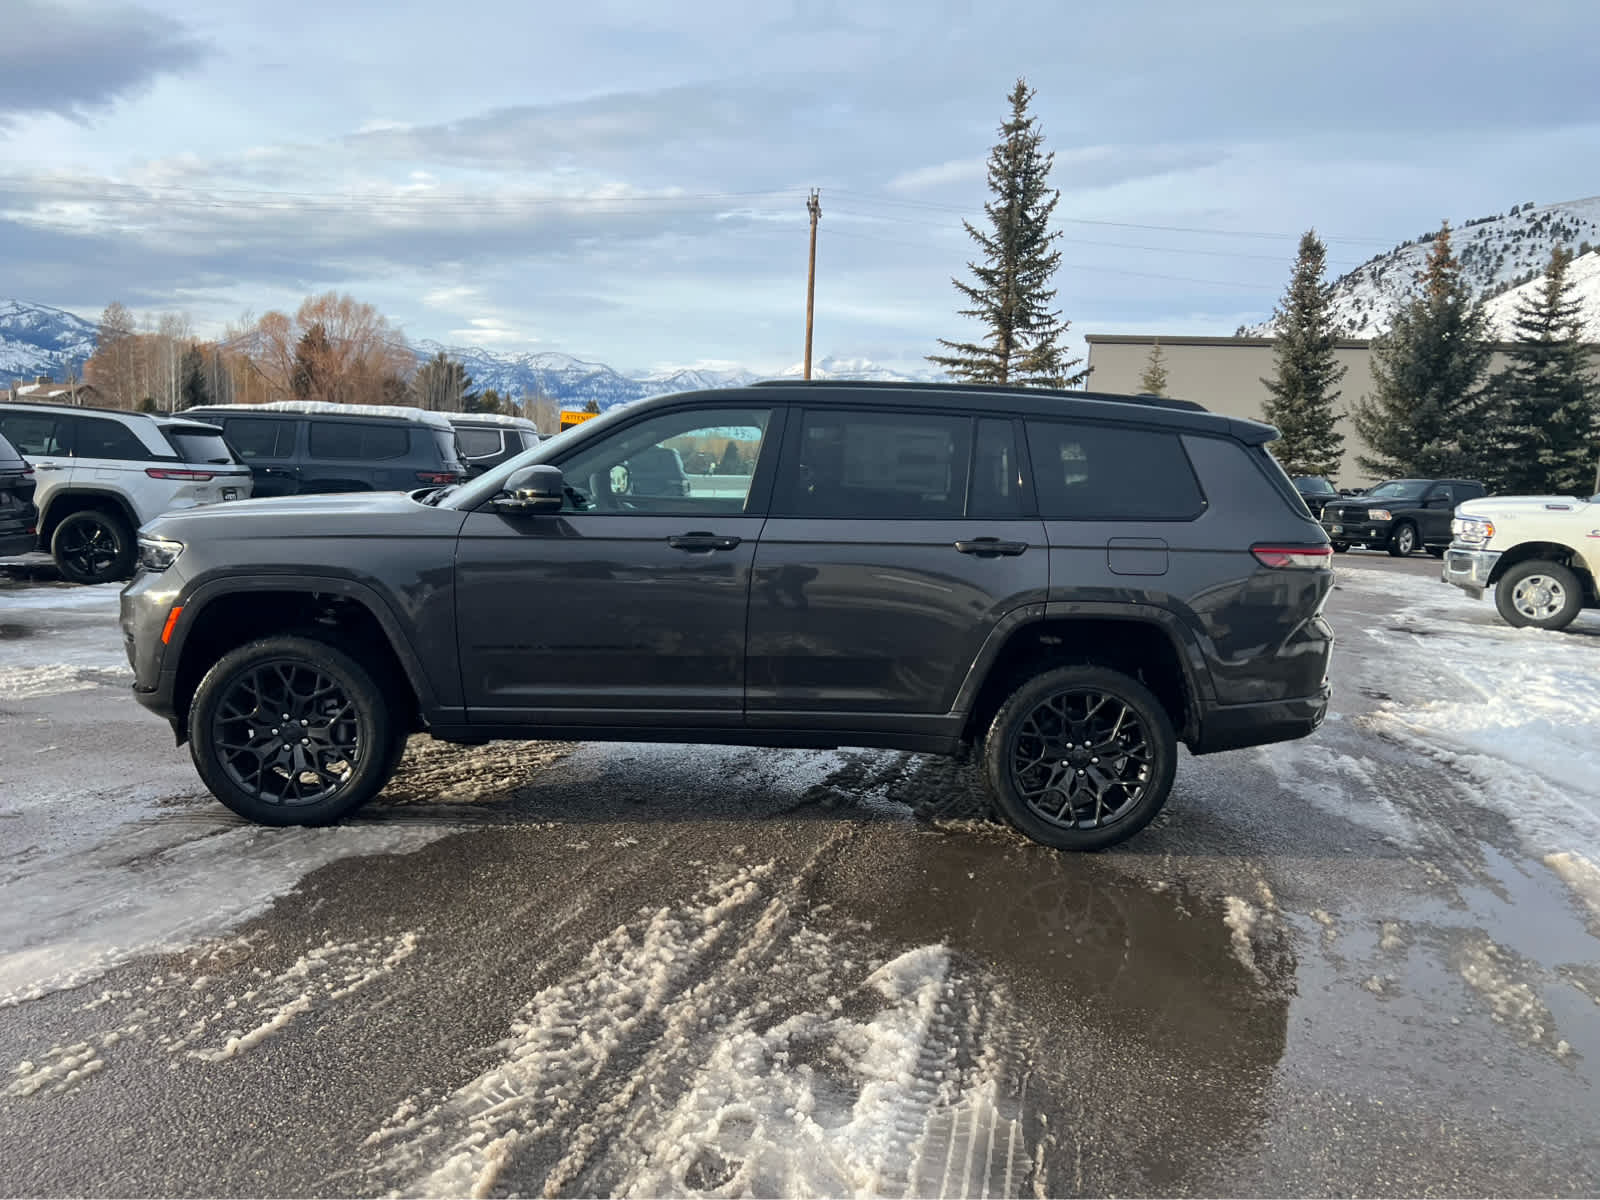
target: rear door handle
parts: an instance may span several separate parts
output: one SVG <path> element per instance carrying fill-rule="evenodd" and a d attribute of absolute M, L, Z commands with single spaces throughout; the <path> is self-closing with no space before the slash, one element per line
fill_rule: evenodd
<path fill-rule="evenodd" d="M 693 531 L 682 535 L 675 535 L 668 537 L 667 542 L 670 547 L 688 552 L 707 552 L 732 550 L 741 544 L 742 539 L 736 536 L 719 535 L 709 532 Z"/>
<path fill-rule="evenodd" d="M 1019 556 L 1025 552 L 1029 544 L 1025 542 L 1001 540 L 993 537 L 982 537 L 974 539 L 957 541 L 953 544 L 958 552 L 984 557 L 1005 556 Z"/>

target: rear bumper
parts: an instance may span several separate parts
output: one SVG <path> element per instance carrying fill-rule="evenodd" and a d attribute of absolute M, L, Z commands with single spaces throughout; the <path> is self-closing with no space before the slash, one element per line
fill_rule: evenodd
<path fill-rule="evenodd" d="M 35 533 L 26 530 L 20 531 L 0 530 L 0 557 L 9 557 L 33 552 L 37 547 L 38 539 Z"/>
<path fill-rule="evenodd" d="M 1465 548 L 1452 544 L 1445 552 L 1442 567 L 1442 580 L 1459 587 L 1476 597 L 1480 596 L 1489 585 L 1495 567 L 1503 552 Z"/>
<path fill-rule="evenodd" d="M 1213 707 L 1202 714 L 1199 735 L 1190 752 L 1198 755 L 1298 739 L 1314 732 L 1325 719 L 1331 695 L 1331 685 L 1324 683 L 1319 692 L 1313 696 L 1257 703 Z"/>

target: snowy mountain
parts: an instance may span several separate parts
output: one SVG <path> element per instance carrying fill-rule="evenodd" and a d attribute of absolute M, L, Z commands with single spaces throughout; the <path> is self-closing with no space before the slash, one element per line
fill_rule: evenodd
<path fill-rule="evenodd" d="M 1568 269 L 1568 277 L 1575 286 L 1571 296 L 1582 304 L 1584 322 L 1582 336 L 1586 341 L 1600 342 L 1600 249 L 1576 258 Z M 1518 306 L 1526 299 L 1536 299 L 1542 288 L 1542 275 L 1491 298 L 1486 305 L 1490 326 L 1494 336 L 1507 340 L 1513 337 L 1512 323 Z"/>
<path fill-rule="evenodd" d="M 1592 250 L 1573 264 L 1575 274 L 1584 262 L 1592 273 L 1596 248 L 1600 248 L 1600 196 L 1547 206 L 1516 205 L 1506 214 L 1474 218 L 1451 230 L 1452 249 L 1462 265 L 1464 278 L 1478 294 L 1496 298 L 1540 276 L 1555 245 L 1579 251 L 1587 244 Z M 1335 281 L 1332 314 L 1346 336 L 1371 337 L 1381 332 L 1396 305 L 1414 294 L 1416 277 L 1423 269 L 1434 235 L 1430 232 L 1377 256 Z M 1243 331 L 1250 336 L 1271 336 L 1273 322 L 1269 319 Z M 1591 322 L 1600 318 L 1599 306 L 1591 309 Z"/>
<path fill-rule="evenodd" d="M 41 374 L 63 382 L 69 373 L 76 372 L 94 351 L 96 326 L 66 311 L 15 300 L 0 300 L 0 387 L 8 386 L 17 378 L 30 382 Z"/>

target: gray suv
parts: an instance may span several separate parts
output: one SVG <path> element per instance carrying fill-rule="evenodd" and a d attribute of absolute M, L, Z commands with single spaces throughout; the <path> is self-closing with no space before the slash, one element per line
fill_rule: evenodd
<path fill-rule="evenodd" d="M 172 514 L 142 530 L 140 572 L 123 593 L 121 617 L 139 701 L 171 722 L 213 794 L 241 815 L 268 824 L 320 824 L 345 816 L 385 786 L 412 731 L 464 744 L 520 738 L 644 740 L 796 747 L 870 746 L 947 755 L 976 750 L 997 807 L 1026 835 L 1058 848 L 1099 849 L 1133 835 L 1156 815 L 1171 789 L 1180 740 L 1196 755 L 1306 736 L 1325 717 L 1332 633 L 1321 615 L 1333 578 L 1328 540 L 1265 448 L 1274 430 L 1176 400 L 970 386 L 794 382 L 658 397 L 612 411 L 461 486 L 390 495 L 296 498 Z M 749 473 L 688 474 L 683 492 L 635 487 L 630 467 L 665 450 L 688 462 L 739 461 Z"/>

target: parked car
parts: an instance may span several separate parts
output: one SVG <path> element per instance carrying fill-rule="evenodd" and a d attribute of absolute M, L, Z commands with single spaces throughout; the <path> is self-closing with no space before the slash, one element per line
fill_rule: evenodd
<path fill-rule="evenodd" d="M 1600 607 L 1600 494 L 1585 500 L 1569 496 L 1497 497 L 1474 500 L 1458 506 L 1453 524 L 1453 540 L 1444 557 L 1443 579 L 1479 598 L 1492 585 L 1498 612 L 1512 626 L 1559 630 L 1570 624 L 1584 607 Z"/>
<path fill-rule="evenodd" d="M 354 405 L 301 401 L 283 401 L 260 404 L 207 405 L 186 410 L 184 415 L 217 423 L 254 475 L 257 498 L 298 494 L 412 490 L 461 482 L 466 476 L 453 426 L 444 414 L 403 406 Z"/>
<path fill-rule="evenodd" d="M 33 502 L 36 486 L 35 471 L 4 437 L 0 435 L 0 558 L 27 553 L 34 549 L 37 541 L 37 509 Z"/>
<path fill-rule="evenodd" d="M 1328 502 L 1339 498 L 1340 493 L 1324 476 L 1294 476 L 1291 481 L 1313 516 L 1320 517 L 1323 508 Z"/>
<path fill-rule="evenodd" d="M 77 583 L 102 583 L 127 577 L 133 571 L 136 549 L 134 534 L 142 524 L 164 512 L 248 498 L 252 490 L 251 472 L 232 453 L 217 427 L 193 420 L 107 409 L 30 403 L 0 403 L 0 433 L 31 463 L 37 473 L 38 547 L 49 550 L 64 578 Z"/>
<path fill-rule="evenodd" d="M 462 458 L 468 477 L 474 477 L 537 445 L 543 440 L 534 423 L 528 419 L 500 414 L 464 413 L 446 415 L 455 430 Z"/>
<path fill-rule="evenodd" d="M 1422 548 L 1435 557 L 1442 557 L 1451 539 L 1450 524 L 1455 507 L 1466 500 L 1482 497 L 1486 489 L 1480 481 L 1453 479 L 1406 479 L 1386 481 L 1373 487 L 1356 500 L 1326 502 L 1319 518 L 1336 552 L 1344 552 L 1354 545 L 1386 550 L 1393 556 L 1404 557 Z"/>
<path fill-rule="evenodd" d="M 140 702 L 171 722 L 211 792 L 245 818 L 268 824 L 320 824 L 343 817 L 383 788 L 413 730 L 453 743 L 522 738 L 620 739 L 799 747 L 878 746 L 938 754 L 977 753 L 1000 811 L 1027 835 L 1057 848 L 1090 849 L 1115 844 L 1145 826 L 1169 796 L 1180 740 L 1196 755 L 1307 736 L 1324 720 L 1332 633 L 1320 612 L 1332 585 L 1330 546 L 1265 448 L 1275 430 L 1180 401 L 991 386 L 791 382 L 655 397 L 603 415 L 456 489 L 256 502 L 222 520 L 204 510 L 162 518 L 142 531 L 141 573 L 123 593 L 121 615 Z M 748 445 L 755 469 L 735 492 L 659 495 L 613 487 L 613 470 L 653 450 L 715 436 Z"/>

